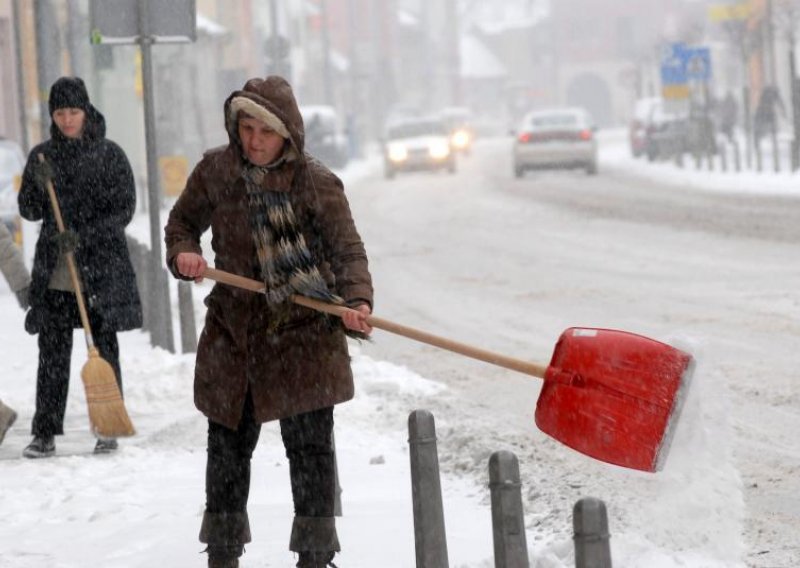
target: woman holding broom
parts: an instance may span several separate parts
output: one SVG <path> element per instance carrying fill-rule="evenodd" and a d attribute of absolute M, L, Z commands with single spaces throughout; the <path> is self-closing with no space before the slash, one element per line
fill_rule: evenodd
<path fill-rule="evenodd" d="M 33 441 L 23 451 L 24 457 L 39 458 L 54 455 L 55 449 L 54 436 L 62 434 L 69 385 L 73 330 L 82 326 L 76 299 L 66 260 L 67 252 L 73 252 L 81 283 L 95 344 L 102 358 L 112 366 L 121 392 L 122 388 L 117 332 L 141 327 L 142 311 L 124 231 L 135 211 L 135 187 L 130 164 L 123 150 L 105 137 L 105 118 L 91 103 L 83 81 L 76 77 L 61 77 L 50 89 L 51 138 L 31 150 L 24 172 L 19 197 L 20 214 L 27 220 L 43 222 L 36 246 L 29 298 L 31 307 L 24 326 L 29 333 L 38 334 L 39 358 L 36 395 L 36 409 L 32 424 Z M 47 179 L 53 181 L 66 230 L 59 233 L 46 188 Z M 98 438 L 94 453 L 107 453 L 117 449 L 117 439 Z"/>

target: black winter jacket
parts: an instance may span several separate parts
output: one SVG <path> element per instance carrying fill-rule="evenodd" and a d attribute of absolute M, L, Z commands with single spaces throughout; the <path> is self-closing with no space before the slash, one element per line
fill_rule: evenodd
<path fill-rule="evenodd" d="M 90 318 L 101 324 L 104 330 L 122 331 L 141 327 L 142 311 L 134 273 L 126 243 L 125 228 L 130 222 L 135 211 L 136 195 L 131 167 L 123 150 L 115 143 L 105 138 L 105 120 L 100 112 L 91 106 L 86 113 L 86 120 L 82 139 L 67 139 L 54 123 L 51 127 L 51 138 L 31 149 L 23 175 L 18 201 L 21 216 L 32 221 L 42 220 L 40 235 L 37 240 L 30 292 L 31 309 L 24 324 L 30 333 L 37 333 L 51 321 L 71 316 L 73 327 L 80 327 L 82 322 L 74 315 L 49 313 L 44 297 L 58 258 L 58 248 L 52 238 L 59 232 L 46 191 L 39 187 L 34 177 L 34 167 L 41 152 L 53 169 L 53 182 L 66 228 L 76 233 L 79 241 L 74 254 Z"/>

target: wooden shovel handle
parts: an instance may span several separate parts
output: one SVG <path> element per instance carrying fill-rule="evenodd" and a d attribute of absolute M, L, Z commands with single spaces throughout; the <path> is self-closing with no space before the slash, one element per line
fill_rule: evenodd
<path fill-rule="evenodd" d="M 536 363 L 521 360 L 496 353 L 438 336 L 371 315 L 365 319 L 370 326 L 408 338 L 498 366 L 541 378 L 543 378 L 547 367 Z M 209 267 L 205 269 L 203 276 L 217 282 L 249 290 L 258 293 L 265 293 L 265 285 L 258 281 Z M 322 312 L 341 317 L 349 308 L 324 302 L 299 295 L 292 295 L 291 300 L 295 303 Z"/>
<path fill-rule="evenodd" d="M 83 297 L 80 281 L 75 262 L 74 254 L 68 251 L 65 255 L 80 314 L 82 325 L 85 331 L 87 345 L 90 355 L 95 348 L 88 316 Z M 46 187 L 54 214 L 58 230 L 62 234 L 66 231 L 58 200 L 52 180 L 48 178 L 46 181 Z M 45 158 L 43 154 L 39 152 L 38 157 L 40 163 L 45 163 Z"/>

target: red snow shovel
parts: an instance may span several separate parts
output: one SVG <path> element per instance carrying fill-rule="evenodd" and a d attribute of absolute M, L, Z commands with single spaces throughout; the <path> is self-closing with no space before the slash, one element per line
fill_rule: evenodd
<path fill-rule="evenodd" d="M 602 461 L 633 469 L 654 472 L 663 467 L 694 366 L 694 360 L 691 355 L 664 343 L 628 332 L 593 328 L 570 328 L 563 332 L 556 345 L 550 364 L 546 366 L 505 356 L 440 337 L 373 316 L 367 316 L 367 323 L 373 327 L 496 365 L 544 379 L 535 414 L 536 424 L 542 431 L 575 450 Z M 262 282 L 207 267 L 203 276 L 221 283 L 263 293 L 265 288 Z M 338 316 L 350 309 L 300 296 L 292 296 L 293 303 Z"/>

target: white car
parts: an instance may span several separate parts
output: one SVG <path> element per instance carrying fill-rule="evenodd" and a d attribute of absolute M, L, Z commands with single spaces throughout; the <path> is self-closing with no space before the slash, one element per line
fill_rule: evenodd
<path fill-rule="evenodd" d="M 515 177 L 522 177 L 527 170 L 555 168 L 584 168 L 589 175 L 597 174 L 597 143 L 595 135 L 596 129 L 590 116 L 585 110 L 578 108 L 563 108 L 558 109 L 535 111 L 526 115 L 515 133 L 516 139 L 513 148 L 513 163 Z"/>
<path fill-rule="evenodd" d="M 419 170 L 435 170 L 444 169 L 453 174 L 456 170 L 455 153 L 451 146 L 450 135 L 445 124 L 440 119 L 426 118 L 419 119 L 404 119 L 387 126 L 383 143 L 385 175 L 386 179 L 392 179 L 397 172 Z"/>

